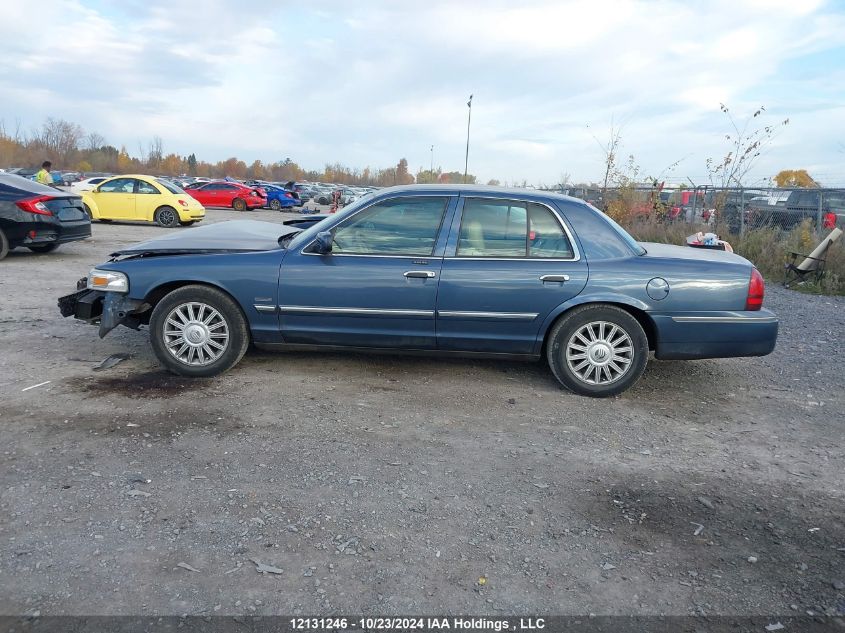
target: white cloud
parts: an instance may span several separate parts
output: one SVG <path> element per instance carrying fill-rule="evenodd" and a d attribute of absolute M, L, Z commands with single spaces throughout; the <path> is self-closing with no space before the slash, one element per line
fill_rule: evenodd
<path fill-rule="evenodd" d="M 239 2 L 211 0 L 201 8 L 186 0 L 91 4 L 78 0 L 45 0 L 39 7 L 39 29 L 26 28 L 34 19 L 30 8 L 15 2 L 5 8 L 0 27 L 0 118 L 36 126 L 48 115 L 74 120 L 131 149 L 155 135 L 164 137 L 165 149 L 215 160 L 231 156 L 272 161 L 288 156 L 309 168 L 337 161 L 360 167 L 393 165 L 404 155 L 412 168 L 430 163 L 429 146 L 436 145 L 435 162 L 447 170 L 463 168 L 468 93 L 475 93 L 469 169 L 484 179 L 554 182 L 563 171 L 582 181 L 599 177 L 602 156 L 586 124 L 600 136 L 613 118 L 624 123 L 625 152 L 634 153 L 646 173 L 656 173 L 678 158 L 687 157 L 676 173 L 702 180 L 705 157 L 720 155 L 726 122 L 717 105 L 725 101 L 739 117 L 765 103 L 774 118 L 790 116 L 793 122 L 760 163 L 759 172 L 787 166 L 816 165 L 845 182 L 845 170 L 830 131 L 843 129 L 842 44 L 845 14 L 840 6 L 818 2 L 732 0 L 695 4 L 681 1 L 601 0 L 506 2 L 502 0 L 433 1 L 421 6 L 374 0 L 354 4 L 333 0 L 283 7 L 271 0 Z"/>

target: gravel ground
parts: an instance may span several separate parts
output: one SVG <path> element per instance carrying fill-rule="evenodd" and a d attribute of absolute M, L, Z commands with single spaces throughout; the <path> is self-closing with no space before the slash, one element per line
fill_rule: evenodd
<path fill-rule="evenodd" d="M 143 225 L 96 224 L 93 239 L 44 256 L 16 250 L 0 266 L 0 447 L 0 614 L 179 614 L 350 613 L 767 614 L 845 613 L 845 455 L 843 449 L 843 357 L 837 342 L 845 328 L 845 300 L 769 288 L 766 302 L 782 319 L 777 351 L 766 358 L 683 362 L 652 361 L 639 385 L 616 399 L 597 401 L 563 392 L 543 364 L 303 353 L 278 355 L 251 351 L 234 371 L 215 379 L 191 380 L 162 373 L 149 347 L 147 333 L 121 328 L 100 341 L 95 328 L 59 317 L 54 301 L 113 249 L 166 231 Z M 91 370 L 99 361 L 116 352 L 130 352 L 131 359 L 100 373 Z M 232 211 L 210 210 L 208 222 L 236 217 Z M 290 216 L 268 212 L 250 215 L 276 221 Z"/>

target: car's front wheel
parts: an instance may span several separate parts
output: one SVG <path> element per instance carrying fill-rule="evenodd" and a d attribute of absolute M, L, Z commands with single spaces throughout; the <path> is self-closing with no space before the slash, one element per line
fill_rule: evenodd
<path fill-rule="evenodd" d="M 250 339 L 246 319 L 236 302 L 222 291 L 206 286 L 192 285 L 177 289 L 168 294 L 157 304 L 150 318 L 151 343 L 158 360 L 170 371 L 183 376 L 202 377 L 212 376 L 225 372 L 239 362 L 248 348 Z"/>
<path fill-rule="evenodd" d="M 555 325 L 549 335 L 547 350 L 547 359 L 553 373 L 560 383 L 573 392 L 592 397 L 606 397 L 618 395 L 633 385 L 641 376 L 647 363 L 649 347 L 647 337 L 640 323 L 627 311 L 612 305 L 589 305 L 573 309 L 564 315 Z"/>

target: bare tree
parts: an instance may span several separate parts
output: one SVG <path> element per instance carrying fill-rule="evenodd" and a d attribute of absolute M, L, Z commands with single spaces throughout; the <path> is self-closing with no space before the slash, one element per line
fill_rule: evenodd
<path fill-rule="evenodd" d="M 163 141 L 160 136 L 156 136 L 148 143 L 147 160 L 146 160 L 148 167 L 157 168 L 161 165 L 163 158 Z"/>
<path fill-rule="evenodd" d="M 98 150 L 106 144 L 106 140 L 104 136 L 96 132 L 90 132 L 85 136 L 84 143 L 84 148 L 89 151 L 94 151 Z"/>
<path fill-rule="evenodd" d="M 60 119 L 49 117 L 43 125 L 41 131 L 33 133 L 33 140 L 47 155 L 63 161 L 70 161 L 79 148 L 80 142 L 84 135 L 84 130 L 77 124 Z"/>
<path fill-rule="evenodd" d="M 605 170 L 602 189 L 602 197 L 606 200 L 608 184 L 614 174 L 618 171 L 617 162 L 618 156 L 617 156 L 622 140 L 621 134 L 623 126 L 616 127 L 612 118 L 607 142 L 602 142 L 593 134 L 593 138 L 602 150 L 603 154 Z"/>
<path fill-rule="evenodd" d="M 789 118 L 772 125 L 755 125 L 757 119 L 765 113 L 765 109 L 762 105 L 741 125 L 737 123 L 727 106 L 720 104 L 720 109 L 728 118 L 732 131 L 724 136 L 728 144 L 728 150 L 724 157 L 718 161 L 712 158 L 705 160 L 711 184 L 723 187 L 741 187 L 746 176 L 766 148 L 774 138 L 778 130 L 789 123 Z"/>

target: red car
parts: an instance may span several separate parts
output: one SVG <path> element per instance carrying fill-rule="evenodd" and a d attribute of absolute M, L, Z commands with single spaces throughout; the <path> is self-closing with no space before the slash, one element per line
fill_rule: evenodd
<path fill-rule="evenodd" d="M 235 182 L 219 181 L 217 182 L 199 182 L 184 188 L 186 192 L 206 207 L 231 207 L 238 211 L 243 211 L 256 208 L 262 208 L 267 204 L 266 193 L 263 189 L 251 187 Z"/>

